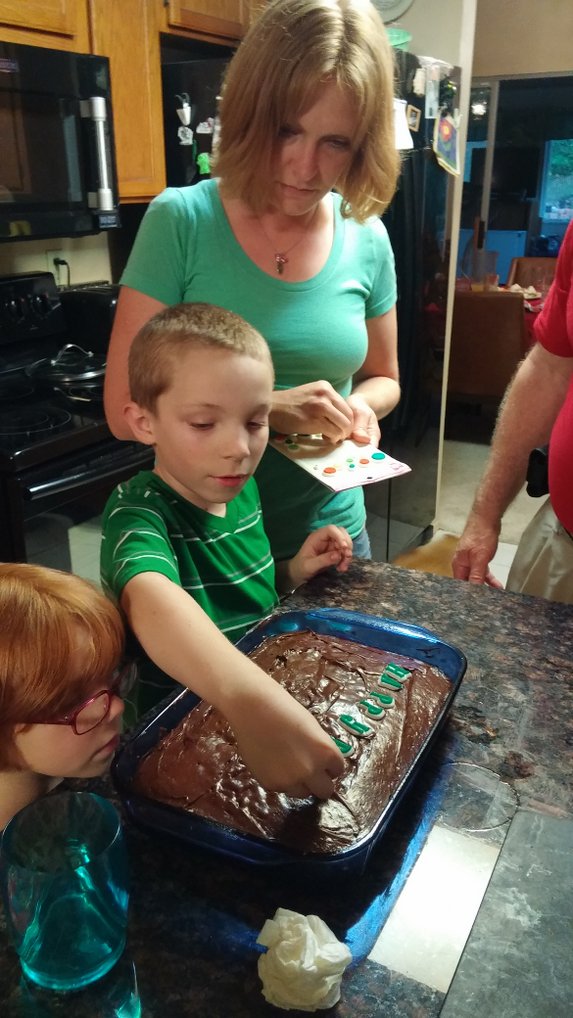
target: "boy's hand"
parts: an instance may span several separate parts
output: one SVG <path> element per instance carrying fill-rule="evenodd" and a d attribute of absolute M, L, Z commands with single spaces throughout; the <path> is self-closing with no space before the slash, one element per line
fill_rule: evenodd
<path fill-rule="evenodd" d="M 325 799 L 333 793 L 335 779 L 344 771 L 344 757 L 313 716 L 268 674 L 236 648 L 220 631 L 188 593 L 160 573 L 143 573 L 132 578 L 124 587 L 121 604 L 143 648 L 162 670 L 212 704 L 226 717 L 236 737 L 239 752 L 258 781 L 267 789 L 305 797 L 312 794 Z"/>
<path fill-rule="evenodd" d="M 343 572 L 348 569 L 352 556 L 352 540 L 344 528 L 333 525 L 329 525 L 312 532 L 306 539 L 297 554 L 287 564 L 287 579 L 293 588 L 308 580 L 324 569 L 334 566 L 338 572 Z"/>
<path fill-rule="evenodd" d="M 252 698 L 247 695 L 237 702 L 229 720 L 236 736 L 239 753 L 250 771 L 265 789 L 303 798 L 313 795 L 321 799 L 329 798 L 334 793 L 335 781 L 344 771 L 344 758 L 310 712 L 303 707 L 282 687 L 272 680 L 259 686 L 256 695 Z"/>

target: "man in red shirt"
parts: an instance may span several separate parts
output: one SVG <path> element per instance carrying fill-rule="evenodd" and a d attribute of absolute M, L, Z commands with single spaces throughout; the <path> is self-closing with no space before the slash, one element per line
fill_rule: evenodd
<path fill-rule="evenodd" d="M 501 586 L 489 570 L 489 564 L 496 552 L 503 514 L 524 484 L 531 449 L 549 443 L 549 497 L 524 532 L 508 577 L 507 589 L 569 603 L 573 601 L 573 220 L 568 227 L 560 252 L 554 281 L 535 327 L 535 344 L 518 369 L 506 392 L 492 441 L 488 462 L 452 563 L 454 577 L 472 582 Z"/>

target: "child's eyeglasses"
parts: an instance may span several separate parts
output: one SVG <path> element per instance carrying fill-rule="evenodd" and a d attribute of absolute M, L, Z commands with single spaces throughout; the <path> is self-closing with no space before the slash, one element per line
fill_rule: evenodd
<path fill-rule="evenodd" d="M 115 671 L 109 687 L 98 692 L 79 705 L 75 710 L 58 718 L 38 718 L 28 719 L 25 724 L 69 725 L 77 735 L 85 734 L 94 729 L 105 720 L 109 713 L 113 696 L 125 697 L 133 687 L 137 677 L 137 666 L 135 662 L 130 662 Z"/>

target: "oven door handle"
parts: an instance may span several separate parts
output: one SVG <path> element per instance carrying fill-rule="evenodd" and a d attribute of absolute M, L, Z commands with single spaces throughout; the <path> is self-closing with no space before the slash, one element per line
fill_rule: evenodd
<path fill-rule="evenodd" d="M 48 496 L 62 494 L 93 483 L 104 485 L 118 482 L 126 478 L 126 471 L 132 470 L 134 476 L 140 469 L 149 468 L 153 463 L 149 448 L 143 447 L 142 451 L 135 455 L 132 450 L 120 460 L 114 456 L 113 465 L 102 468 L 101 462 L 96 462 L 83 467 L 79 466 L 76 471 L 50 480 L 29 484 L 23 483 L 21 489 L 22 497 L 27 501 L 37 501 Z"/>

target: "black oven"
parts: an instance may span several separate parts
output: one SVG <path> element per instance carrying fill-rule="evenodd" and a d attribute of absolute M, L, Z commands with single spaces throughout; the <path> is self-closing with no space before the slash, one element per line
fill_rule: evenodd
<path fill-rule="evenodd" d="M 87 234 L 119 226 L 117 186 L 113 133 L 109 61 L 105 57 L 72 53 L 0 41 L 0 240 L 15 240 Z"/>
<path fill-rule="evenodd" d="M 110 433 L 103 414 L 103 383 L 107 345 L 117 287 L 86 288 L 85 293 L 68 293 L 70 314 L 66 317 L 66 293 L 59 294 L 49 272 L 0 278 L 0 515 L 0 560 L 27 561 L 73 571 L 94 580 L 98 580 L 101 512 L 114 486 L 153 463 L 153 452 L 137 443 L 117 441 Z M 78 308 L 85 309 L 86 328 L 78 318 Z M 100 333 L 93 327 L 99 320 Z"/>

